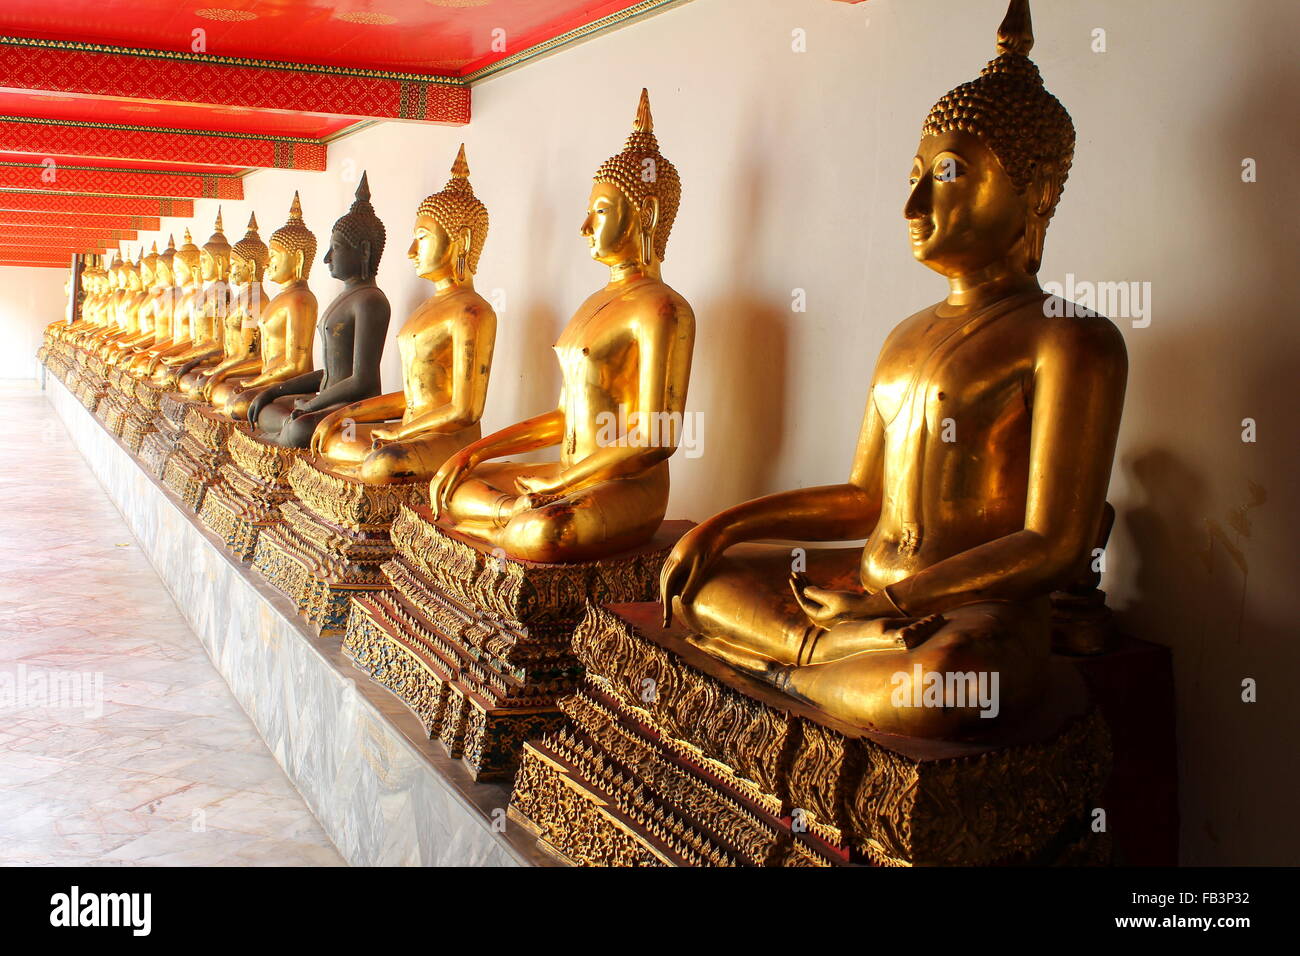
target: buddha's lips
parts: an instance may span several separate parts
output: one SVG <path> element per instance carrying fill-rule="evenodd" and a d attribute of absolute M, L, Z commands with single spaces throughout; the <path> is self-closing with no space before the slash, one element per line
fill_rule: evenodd
<path fill-rule="evenodd" d="M 923 241 L 931 236 L 935 230 L 934 224 L 927 221 L 925 222 L 913 222 L 909 227 L 909 231 L 913 241 Z"/>

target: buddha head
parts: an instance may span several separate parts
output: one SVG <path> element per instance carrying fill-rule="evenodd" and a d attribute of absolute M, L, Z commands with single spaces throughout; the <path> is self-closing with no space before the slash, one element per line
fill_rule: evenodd
<path fill-rule="evenodd" d="M 385 229 L 371 204 L 367 174 L 363 171 L 360 183 L 355 193 L 354 201 L 349 211 L 335 223 L 331 232 L 330 245 L 324 259 L 332 277 L 343 280 L 355 279 L 370 280 L 376 273 L 385 243 Z"/>
<path fill-rule="evenodd" d="M 266 276 L 270 281 L 282 285 L 295 281 L 306 280 L 316 252 L 317 244 L 316 238 L 304 224 L 299 194 L 295 191 L 290 210 L 288 221 L 273 233 L 269 242 L 269 258 Z"/>
<path fill-rule="evenodd" d="M 245 285 L 261 281 L 267 267 L 269 256 L 268 246 L 260 239 L 255 214 L 251 214 L 245 236 L 234 245 L 231 256 L 231 281 L 237 285 Z"/>
<path fill-rule="evenodd" d="M 108 271 L 109 286 L 115 291 L 120 291 L 125 289 L 126 285 L 126 279 L 123 269 L 123 260 L 120 248 L 116 251 Z"/>
<path fill-rule="evenodd" d="M 592 258 L 611 266 L 633 262 L 653 267 L 665 258 L 668 239 L 680 203 L 681 183 L 675 166 L 660 153 L 654 132 L 647 89 L 643 88 L 633 129 L 623 150 L 603 163 L 596 173 L 581 233 L 589 241 Z"/>
<path fill-rule="evenodd" d="M 161 288 L 169 289 L 175 284 L 174 265 L 175 256 L 177 252 L 174 241 L 174 236 L 169 235 L 167 248 L 158 254 L 155 269 L 157 283 Z"/>
<path fill-rule="evenodd" d="M 143 256 L 140 262 L 140 274 L 142 289 L 151 290 L 155 287 L 158 253 L 155 241 L 149 253 Z"/>
<path fill-rule="evenodd" d="M 212 236 L 204 245 L 200 253 L 200 267 L 203 280 L 209 282 L 225 280 L 229 273 L 231 248 L 223 232 L 221 209 L 219 206 Z"/>
<path fill-rule="evenodd" d="M 142 259 L 138 262 L 132 262 L 128 257 L 124 262 L 122 266 L 122 271 L 125 281 L 125 289 L 129 292 L 135 293 L 142 291 L 141 273 Z"/>
<path fill-rule="evenodd" d="M 462 143 L 451 168 L 451 176 L 442 191 L 428 196 L 418 208 L 412 244 L 407 255 L 416 265 L 417 274 L 423 278 L 434 279 L 446 274 L 453 274 L 461 282 L 475 275 L 488 232 L 489 215 L 485 205 L 474 195 L 464 148 Z"/>
<path fill-rule="evenodd" d="M 998 56 L 985 66 L 979 77 L 952 90 L 938 101 L 927 116 L 910 178 L 911 190 L 905 207 L 914 257 L 934 270 L 951 277 L 978 273 L 1003 260 L 1033 276 L 1040 267 L 1046 229 L 1061 195 L 1073 156 L 1075 134 L 1070 116 L 1056 98 L 1045 89 L 1038 69 L 1028 56 L 1033 40 L 1028 0 L 1012 0 L 997 35 Z"/>
<path fill-rule="evenodd" d="M 173 260 L 176 280 L 177 284 L 181 286 L 193 286 L 199 281 L 201 274 L 201 252 L 193 242 L 190 230 L 186 228 L 181 246 L 177 249 Z"/>

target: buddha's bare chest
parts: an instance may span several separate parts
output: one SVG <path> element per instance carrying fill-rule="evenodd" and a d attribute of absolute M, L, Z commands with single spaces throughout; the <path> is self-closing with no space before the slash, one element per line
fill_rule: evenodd
<path fill-rule="evenodd" d="M 916 428 L 923 418 L 933 430 L 946 419 L 976 427 L 1002 419 L 1008 406 L 1018 404 L 1026 407 L 1031 395 L 1036 331 L 1008 316 L 983 327 L 963 328 L 962 323 L 940 320 L 917 322 L 892 338 L 879 358 L 872 383 L 873 402 L 887 433 Z"/>

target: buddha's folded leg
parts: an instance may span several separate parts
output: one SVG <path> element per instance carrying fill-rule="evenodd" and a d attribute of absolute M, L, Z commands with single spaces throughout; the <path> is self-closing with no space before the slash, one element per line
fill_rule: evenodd
<path fill-rule="evenodd" d="M 548 563 L 592 560 L 639 546 L 651 538 L 662 522 L 667 507 L 668 485 L 666 469 L 658 468 L 634 478 L 622 478 L 591 485 L 512 516 L 500 535 L 500 543 L 511 556 L 528 560 Z"/>
<path fill-rule="evenodd" d="M 298 417 L 285 420 L 278 433 L 277 441 L 281 446 L 296 448 L 305 448 L 309 446 L 313 434 L 318 424 L 332 412 L 338 409 L 342 405 L 334 405 L 324 409 L 299 415 Z M 277 405 L 282 399 L 271 405 Z"/>
<path fill-rule="evenodd" d="M 265 404 L 257 415 L 257 426 L 259 430 L 271 436 L 276 436 L 289 420 L 289 416 L 293 409 L 293 402 L 302 396 L 296 395 L 286 395 Z"/>
<path fill-rule="evenodd" d="M 527 476 L 551 477 L 559 473 L 559 463 L 535 464 L 508 462 L 486 462 L 478 466 L 456 488 L 448 502 L 446 510 L 458 522 L 475 522 L 490 528 L 501 528 L 509 522 L 513 507 L 520 494 L 515 482 L 519 478 Z"/>
<path fill-rule="evenodd" d="M 212 389 L 211 404 L 217 409 L 224 409 L 225 405 L 239 392 L 245 382 L 251 379 L 251 375 L 227 377 Z"/>
<path fill-rule="evenodd" d="M 335 473 L 352 477 L 359 477 L 362 464 L 372 451 L 372 431 L 387 423 L 355 423 L 331 431 L 322 449 L 322 456 L 316 461 L 320 467 Z"/>
<path fill-rule="evenodd" d="M 930 637 L 912 650 L 870 651 L 803 667 L 785 666 L 767 676 L 777 687 L 852 725 L 895 734 L 956 739 L 988 732 L 992 720 L 1015 720 L 1038 704 L 1045 683 L 1050 649 L 1050 633 L 1046 602 L 1040 600 L 1028 603 L 984 602 L 943 611 L 944 624 Z M 938 700 L 925 689 L 943 688 Z M 854 627 L 857 622 L 847 622 L 830 629 Z"/>
<path fill-rule="evenodd" d="M 781 545 L 743 544 L 731 549 L 709 569 L 707 580 L 690 602 L 675 601 L 675 613 L 697 636 L 691 642 L 740 669 L 755 672 L 766 670 L 768 660 L 793 665 L 816 629 L 796 601 L 790 583 L 792 572 L 803 571 L 822 588 L 849 588 L 856 585 L 860 548 L 807 549 Z"/>
<path fill-rule="evenodd" d="M 264 388 L 252 388 L 239 391 L 230 397 L 226 402 L 223 411 L 226 416 L 237 422 L 243 423 L 248 421 L 248 413 L 253 401 Z"/>
<path fill-rule="evenodd" d="M 360 466 L 360 475 L 365 482 L 375 484 L 431 479 L 449 456 L 480 438 L 481 430 L 477 423 L 472 427 L 448 434 L 429 433 L 405 439 L 384 443 L 380 448 L 370 451 Z"/>

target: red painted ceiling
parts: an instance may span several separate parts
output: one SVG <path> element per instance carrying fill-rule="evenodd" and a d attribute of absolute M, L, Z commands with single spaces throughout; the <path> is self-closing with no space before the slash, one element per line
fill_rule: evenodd
<path fill-rule="evenodd" d="M 626 0 L 179 0 L 6 0 L 0 12 L 0 34 L 65 40 L 191 53 L 194 29 L 204 29 L 207 54 L 402 72 L 458 74 L 468 65 L 500 58 L 635 4 Z M 504 29 L 506 51 L 493 51 L 495 29 Z"/>
<path fill-rule="evenodd" d="M 44 207 L 40 198 L 24 197 L 21 209 L 69 211 L 69 197 L 83 196 L 96 215 L 128 214 L 83 184 L 123 174 L 112 172 L 28 185 L 17 163 L 38 166 L 48 156 L 60 167 L 236 175 L 261 166 L 317 171 L 324 166 L 328 140 L 367 120 L 398 119 L 461 123 L 469 121 L 469 83 L 553 47 L 669 4 L 675 0 L 0 0 L 0 165 L 0 195 L 19 189 L 54 197 Z M 8 238 L 0 222 L 0 244 L 12 259 L 13 246 L 41 249 L 27 228 Z"/>

